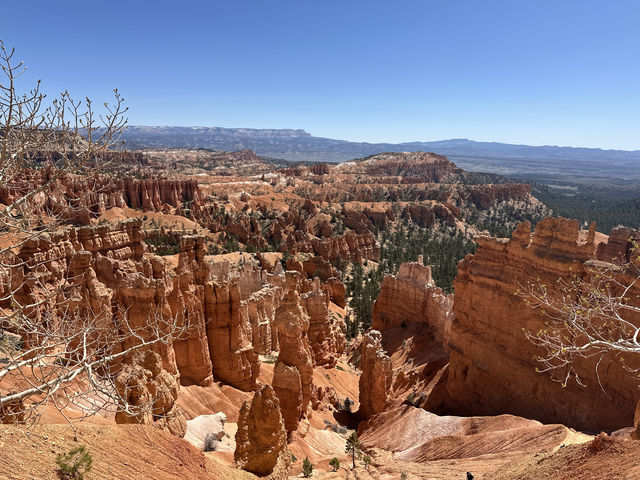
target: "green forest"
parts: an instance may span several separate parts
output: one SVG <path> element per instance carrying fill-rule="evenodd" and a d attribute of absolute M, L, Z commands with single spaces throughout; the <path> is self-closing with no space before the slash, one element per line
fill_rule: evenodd
<path fill-rule="evenodd" d="M 547 185 L 532 183 L 532 190 L 533 195 L 553 210 L 553 215 L 576 219 L 583 225 L 588 225 L 592 221 L 596 222 L 598 231 L 608 234 L 615 226 L 622 225 L 634 228 L 640 228 L 640 191 L 630 191 L 614 187 L 604 188 L 596 188 L 582 185 L 574 187 L 570 186 L 558 188 L 554 188 Z"/>

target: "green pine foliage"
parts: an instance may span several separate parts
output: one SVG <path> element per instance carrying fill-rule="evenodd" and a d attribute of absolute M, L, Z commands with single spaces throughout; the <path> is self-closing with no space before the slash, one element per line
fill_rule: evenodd
<path fill-rule="evenodd" d="M 551 211 L 544 205 L 540 204 L 534 206 L 523 202 L 508 201 L 498 202 L 493 205 L 487 210 L 478 209 L 470 200 L 463 209 L 465 222 L 476 227 L 479 231 L 486 230 L 492 236 L 505 238 L 509 237 L 518 224 L 525 221 L 529 221 L 533 225 L 544 218 L 550 215 Z"/>
<path fill-rule="evenodd" d="M 303 461 L 302 469 L 303 475 L 306 479 L 307 478 L 311 477 L 313 470 L 313 466 L 307 456 Z"/>
<path fill-rule="evenodd" d="M 356 464 L 355 463 L 355 459 L 360 456 L 361 452 L 360 448 L 361 448 L 360 442 L 357 434 L 354 430 L 348 438 L 347 438 L 345 446 L 345 453 L 346 453 L 352 456 L 352 468 L 355 468 Z"/>
<path fill-rule="evenodd" d="M 450 227 L 442 226 L 438 229 L 427 229 L 408 226 L 407 228 L 402 227 L 390 234 L 384 231 L 381 238 L 381 259 L 379 269 L 385 274 L 395 274 L 402 263 L 416 261 L 421 254 L 426 265 L 431 265 L 434 282 L 447 293 L 453 292 L 453 281 L 457 273 L 457 264 L 464 256 L 475 252 L 476 244 L 461 233 Z"/>
<path fill-rule="evenodd" d="M 72 449 L 67 454 L 58 454 L 56 457 L 56 463 L 58 466 L 58 472 L 61 478 L 67 480 L 84 480 L 84 474 L 90 471 L 92 467 L 92 458 L 91 456 L 84 446 L 79 446 Z"/>
<path fill-rule="evenodd" d="M 553 210 L 554 215 L 575 219 L 585 226 L 595 221 L 597 226 L 597 230 L 604 233 L 609 233 L 611 229 L 619 225 L 623 225 L 632 228 L 640 228 L 640 189 L 636 188 L 630 191 L 626 191 L 620 188 L 592 188 L 582 185 L 575 187 L 567 187 L 563 189 L 551 188 L 546 185 L 532 184 L 532 193 Z"/>

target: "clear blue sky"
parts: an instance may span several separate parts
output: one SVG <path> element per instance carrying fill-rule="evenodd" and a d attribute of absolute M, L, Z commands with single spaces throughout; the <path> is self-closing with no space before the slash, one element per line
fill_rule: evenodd
<path fill-rule="evenodd" d="M 45 91 L 53 93 L 66 88 L 76 95 L 103 101 L 116 86 L 124 95 L 130 108 L 130 124 L 278 128 L 303 128 L 314 135 L 361 141 L 389 141 L 434 140 L 463 137 L 483 141 L 640 149 L 640 1 L 540 0 L 461 0 L 387 1 L 315 0 L 137 1 L 4 1 L 0 15 L 0 36 L 30 68 L 26 80 L 42 78 Z"/>

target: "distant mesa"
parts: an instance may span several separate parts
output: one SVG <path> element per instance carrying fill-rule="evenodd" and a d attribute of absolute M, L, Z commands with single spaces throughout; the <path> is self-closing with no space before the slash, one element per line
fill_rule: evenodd
<path fill-rule="evenodd" d="M 594 162 L 610 168 L 625 165 L 633 171 L 640 173 L 637 163 L 640 158 L 640 151 L 606 150 L 594 148 L 519 145 L 493 142 L 479 142 L 463 138 L 435 141 L 419 141 L 399 143 L 379 143 L 355 142 L 314 136 L 302 129 L 266 129 L 202 127 L 154 126 L 129 126 L 122 137 L 129 149 L 152 148 L 205 148 L 215 150 L 228 150 L 251 149 L 259 155 L 291 161 L 308 161 L 341 162 L 385 152 L 405 152 L 432 151 L 443 155 L 476 159 L 500 159 L 507 164 L 515 159 L 527 159 L 531 160 L 554 159 L 569 163 L 576 162 Z M 561 165 L 552 165 L 556 171 L 561 172 Z"/>

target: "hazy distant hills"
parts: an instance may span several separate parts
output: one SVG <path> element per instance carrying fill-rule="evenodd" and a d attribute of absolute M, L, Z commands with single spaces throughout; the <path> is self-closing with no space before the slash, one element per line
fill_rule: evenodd
<path fill-rule="evenodd" d="M 123 138 L 128 149 L 149 148 L 203 148 L 217 150 L 232 150 L 251 149 L 259 155 L 293 161 L 314 161 L 339 162 L 383 152 L 428 151 L 446 155 L 461 167 L 470 170 L 481 170 L 537 180 L 548 180 L 558 176 L 589 182 L 605 178 L 623 182 L 640 181 L 640 151 L 607 150 L 586 148 L 517 145 L 491 142 L 477 142 L 465 139 L 456 139 L 430 142 L 380 143 L 353 142 L 312 136 L 307 131 L 296 129 L 262 129 L 154 126 L 129 126 Z"/>

